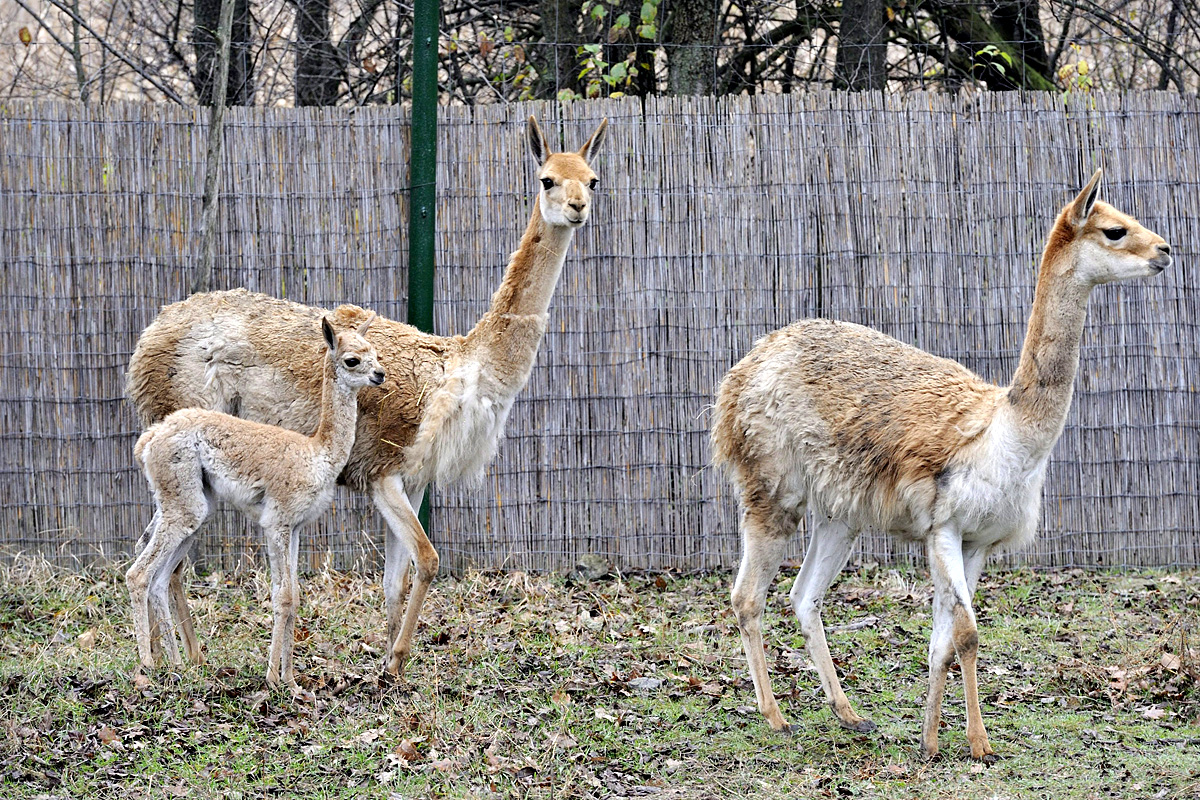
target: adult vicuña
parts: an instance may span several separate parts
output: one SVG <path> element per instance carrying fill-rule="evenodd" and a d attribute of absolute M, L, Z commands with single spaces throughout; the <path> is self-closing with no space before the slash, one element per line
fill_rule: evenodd
<path fill-rule="evenodd" d="M 601 124 L 578 152 L 555 153 L 534 119 L 529 118 L 527 137 L 541 187 L 529 224 L 487 312 L 466 336 L 438 337 L 381 317 L 370 333 L 390 378 L 382 391 L 366 391 L 360 397 L 359 435 L 340 481 L 369 494 L 387 522 L 383 584 L 388 623 L 387 671 L 397 676 L 410 653 L 419 613 L 440 561 L 414 511 L 430 481 L 447 482 L 479 476 L 494 455 L 515 396 L 526 383 L 547 323 L 547 313 L 573 233 L 588 219 L 598 178 L 589 165 L 603 142 L 607 121 Z M 130 364 L 127 391 L 146 425 L 181 407 L 201 406 L 301 431 L 311 431 L 316 422 L 320 385 L 305 367 L 315 358 L 306 333 L 323 310 L 239 290 L 196 295 L 165 308 L 141 336 Z M 362 319 L 366 312 L 354 306 L 341 306 L 332 314 L 340 326 Z M 401 602 L 407 589 L 409 564 L 415 564 L 415 579 L 401 625 Z M 171 592 L 181 595 L 175 575 Z M 187 605 L 177 603 L 182 618 Z"/>
<path fill-rule="evenodd" d="M 174 665 L 181 661 L 171 621 L 169 585 L 197 530 L 220 499 L 229 501 L 260 524 L 266 540 L 271 575 L 274 618 L 267 681 L 296 687 L 292 659 L 296 608 L 299 602 L 298 565 L 298 527 L 314 519 L 327 507 L 356 438 L 359 390 L 368 385 L 380 386 L 386 377 L 373 346 L 364 338 L 374 315 L 370 315 L 356 330 L 335 334 L 327 318 L 320 319 L 328 356 L 302 365 L 320 379 L 320 406 L 316 429 L 312 436 L 211 410 L 186 408 L 174 412 L 145 431 L 135 444 L 135 455 L 153 490 L 157 512 L 140 545 L 140 552 L 125 576 L 132 600 L 134 627 L 142 665 L 154 667 L 153 640 L 165 637 L 167 658 Z M 189 658 L 198 662 L 202 655 L 188 616 L 180 630 Z M 181 587 L 175 598 L 179 615 L 187 615 Z"/>
<path fill-rule="evenodd" d="M 1059 215 L 1043 252 L 1031 315 L 1017 371 L 1009 387 L 993 386 L 955 362 L 931 355 L 862 326 L 818 319 L 804 320 L 766 336 L 722 379 L 711 433 L 715 462 L 726 466 L 740 494 L 743 556 L 731 595 L 760 709 L 774 730 L 787 729 L 770 685 L 761 630 L 766 595 L 807 505 L 815 512 L 807 552 L 790 596 L 829 704 L 843 727 L 866 732 L 875 726 L 855 712 L 841 689 L 824 633 L 819 607 L 830 584 L 844 565 L 859 530 L 867 525 L 924 542 L 934 586 L 933 627 L 929 652 L 930 683 L 922 736 L 924 752 L 937 754 L 940 713 L 948 670 L 957 652 L 964 680 L 970 753 L 978 760 L 992 754 L 979 710 L 976 671 L 978 636 L 971 598 L 987 556 L 1024 547 L 1034 538 L 1045 468 L 1069 409 L 1088 297 L 1097 284 L 1155 275 L 1171 264 L 1168 244 L 1130 217 L 1096 199 L 1100 171 Z"/>

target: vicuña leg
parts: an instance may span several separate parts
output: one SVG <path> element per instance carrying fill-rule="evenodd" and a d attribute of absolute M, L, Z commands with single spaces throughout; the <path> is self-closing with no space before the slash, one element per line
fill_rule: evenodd
<path fill-rule="evenodd" d="M 271 579 L 271 595 L 273 615 L 272 633 L 266 682 L 272 686 L 279 686 L 282 681 L 290 685 L 294 685 L 294 675 L 289 675 L 290 663 L 284 662 L 289 619 L 293 619 L 299 592 L 297 583 L 293 581 L 290 561 L 291 539 L 294 533 L 288 526 L 264 521 L 264 532 L 267 546 Z"/>
<path fill-rule="evenodd" d="M 171 665 L 181 663 L 166 591 L 170 572 L 186 549 L 186 544 L 202 519 L 197 520 L 188 515 L 187 520 L 162 519 L 126 574 L 126 581 L 131 595 L 134 629 L 142 665 L 147 668 L 155 667 L 156 655 L 152 642 L 157 637 L 161 643 L 163 651 Z"/>
<path fill-rule="evenodd" d="M 389 645 L 386 667 L 387 672 L 396 677 L 400 675 L 411 651 L 413 638 L 423 603 L 439 567 L 439 557 L 419 522 L 413 505 L 420 500 L 420 493 L 407 494 L 399 476 L 388 476 L 376 482 L 372 496 L 376 505 L 387 521 L 389 528 L 387 535 L 398 540 L 385 544 L 385 599 L 389 624 L 389 639 L 399 618 L 400 594 L 409 558 L 415 563 L 416 572 L 400 628 Z M 397 558 L 402 559 L 398 566 L 395 562 Z"/>
<path fill-rule="evenodd" d="M 844 566 L 852 549 L 857 533 L 842 522 L 829 519 L 816 512 L 804 561 L 791 592 L 791 601 L 805 637 L 806 649 L 817 670 L 829 705 L 842 727 L 859 732 L 870 732 L 876 728 L 874 723 L 855 712 L 842 689 L 829 650 L 820 612 L 823 597 Z"/>
<path fill-rule="evenodd" d="M 977 666 L 978 634 L 976 621 L 971 602 L 970 584 L 964 561 L 961 534 L 953 530 L 943 530 L 932 535 L 927 542 L 927 555 L 934 586 L 933 609 L 933 626 L 929 654 L 930 683 L 922 735 L 922 747 L 928 757 L 937 755 L 941 709 L 949 668 L 957 653 L 962 669 L 968 718 L 967 734 L 973 758 L 981 759 L 992 754 L 978 705 Z M 982 556 L 973 552 L 969 561 L 973 568 L 982 566 Z"/>
<path fill-rule="evenodd" d="M 771 686 L 764 650 L 762 620 L 768 594 L 783 558 L 791 535 L 795 532 L 798 516 L 773 509 L 745 508 L 741 518 L 742 558 L 731 595 L 732 605 L 736 615 L 759 709 L 773 729 L 779 731 L 790 730 L 781 714 Z"/>
<path fill-rule="evenodd" d="M 299 545 L 299 530 L 294 528 L 289 532 L 286 572 L 281 578 L 287 585 L 287 591 L 293 602 L 287 607 L 281 656 L 282 681 L 293 688 L 297 687 L 294 665 L 295 626 L 301 596 L 298 575 Z"/>
<path fill-rule="evenodd" d="M 182 575 L 188 559 L 183 558 L 172 572 L 169 582 L 169 592 L 172 612 L 189 661 L 195 664 L 204 664 L 203 652 L 196 636 L 193 621 L 182 584 Z"/>

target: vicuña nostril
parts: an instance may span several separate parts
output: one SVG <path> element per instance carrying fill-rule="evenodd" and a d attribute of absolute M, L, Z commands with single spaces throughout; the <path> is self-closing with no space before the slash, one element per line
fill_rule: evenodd
<path fill-rule="evenodd" d="M 1157 246 L 1160 251 L 1165 254 L 1169 254 L 1172 248 L 1167 244 L 1162 244 Z"/>

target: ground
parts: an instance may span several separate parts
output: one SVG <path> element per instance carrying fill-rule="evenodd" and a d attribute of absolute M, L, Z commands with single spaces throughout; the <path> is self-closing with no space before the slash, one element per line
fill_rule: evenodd
<path fill-rule="evenodd" d="M 784 713 L 798 730 L 791 735 L 772 732 L 758 714 L 728 597 L 730 575 L 641 574 L 601 578 L 472 573 L 435 582 L 405 682 L 381 681 L 382 597 L 375 577 L 328 571 L 306 577 L 296 660 L 315 701 L 267 689 L 264 678 L 269 631 L 268 580 L 258 572 L 193 576 L 189 591 L 209 664 L 138 676 L 125 589 L 117 569 L 68 572 L 19 558 L 0 570 L 0 792 L 3 798 L 398 798 L 783 797 L 814 798 L 1200 798 L 1200 576 L 1193 572 L 1092 573 L 1015 571 L 986 574 L 976 598 L 981 630 L 981 698 L 997 764 L 973 763 L 966 754 L 961 684 L 955 671 L 946 700 L 941 757 L 927 763 L 918 752 L 930 619 L 928 578 L 921 572 L 864 567 L 844 575 L 826 599 L 830 644 L 852 702 L 880 728 L 868 736 L 840 730 L 825 706 L 785 596 L 796 569 L 784 568 L 766 616 L 769 663 Z"/>

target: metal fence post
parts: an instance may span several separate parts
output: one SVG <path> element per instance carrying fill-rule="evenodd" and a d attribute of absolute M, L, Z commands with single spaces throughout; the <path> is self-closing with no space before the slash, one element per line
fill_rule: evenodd
<path fill-rule="evenodd" d="M 438 28 L 439 0 L 416 0 L 414 8 L 413 41 L 411 135 L 411 189 L 409 227 L 408 323 L 426 332 L 433 332 L 433 290 L 435 254 L 436 161 L 437 111 Z M 422 526 L 429 529 L 429 505 L 427 494 L 421 505 L 419 516 Z"/>

